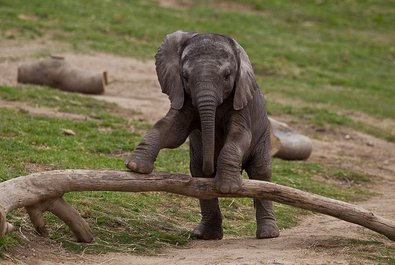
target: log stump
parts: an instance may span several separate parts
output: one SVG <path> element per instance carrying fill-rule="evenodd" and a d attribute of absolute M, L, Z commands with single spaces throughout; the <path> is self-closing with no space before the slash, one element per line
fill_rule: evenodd
<path fill-rule="evenodd" d="M 70 92 L 77 92 L 87 94 L 103 94 L 105 87 L 108 83 L 107 72 L 99 73 L 93 73 L 71 65 L 63 57 L 57 56 L 51 56 L 49 58 L 35 62 L 23 64 L 18 67 L 17 80 L 19 83 L 43 85 Z"/>

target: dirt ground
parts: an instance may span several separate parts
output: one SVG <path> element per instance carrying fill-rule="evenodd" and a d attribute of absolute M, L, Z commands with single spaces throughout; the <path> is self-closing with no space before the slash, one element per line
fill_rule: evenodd
<path fill-rule="evenodd" d="M 364 228 L 330 217 L 318 214 L 312 214 L 307 217 L 296 227 L 282 231 L 279 238 L 267 240 L 257 240 L 253 238 L 236 238 L 226 237 L 219 241 L 194 241 L 184 248 L 163 249 L 157 256 L 137 256 L 129 254 L 117 254 L 111 253 L 99 255 L 75 254 L 67 252 L 51 240 L 42 238 L 29 233 L 25 238 L 25 244 L 11 249 L 1 264 L 143 264 L 240 264 L 377 264 L 350 255 L 352 246 L 337 246 L 333 238 L 377 240 L 389 246 L 395 246 L 394 243 Z M 129 58 L 120 57 L 101 53 L 71 53 L 66 45 L 45 41 L 40 41 L 27 47 L 11 42 L 0 42 L 0 85 L 16 85 L 16 69 L 20 63 L 34 60 L 50 52 L 60 53 L 75 65 L 95 71 L 107 70 L 109 74 L 109 84 L 104 95 L 93 96 L 98 99 L 118 103 L 121 107 L 136 110 L 137 118 L 152 123 L 165 114 L 169 107 L 169 99 L 160 91 L 155 72 L 153 60 L 144 62 Z M 366 173 L 379 180 L 377 185 L 372 188 L 378 195 L 359 205 L 387 218 L 395 220 L 395 144 L 350 130 L 320 130 L 318 140 L 313 140 L 313 154 L 309 160 L 332 164 Z M 74 119 L 85 119 L 79 115 L 69 116 L 55 111 L 22 104 L 0 101 L 0 107 L 21 108 L 38 115 L 46 115 Z M 317 131 L 310 125 L 296 125 L 299 131 L 307 135 L 317 135 Z M 380 125 L 384 127 L 393 126 L 392 120 Z M 284 121 L 290 121 L 290 117 L 275 117 Z M 274 96 L 268 95 L 268 100 L 281 100 Z"/>

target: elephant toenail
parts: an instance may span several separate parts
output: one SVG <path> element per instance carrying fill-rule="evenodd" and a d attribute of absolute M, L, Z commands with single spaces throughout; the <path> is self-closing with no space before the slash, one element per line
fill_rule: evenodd
<path fill-rule="evenodd" d="M 229 190 L 229 186 L 222 186 L 220 189 L 221 192 L 224 193 L 228 193 L 230 189 Z"/>
<path fill-rule="evenodd" d="M 129 162 L 127 165 L 128 168 L 131 169 L 136 169 L 137 166 L 135 162 Z"/>

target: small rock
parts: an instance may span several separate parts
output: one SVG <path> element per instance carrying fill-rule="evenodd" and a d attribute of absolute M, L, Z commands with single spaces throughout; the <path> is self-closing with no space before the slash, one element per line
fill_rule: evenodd
<path fill-rule="evenodd" d="M 368 146 L 372 146 L 370 147 L 374 146 L 373 142 L 369 141 L 365 144 Z"/>
<path fill-rule="evenodd" d="M 62 134 L 73 136 L 77 135 L 76 134 L 73 130 L 69 129 L 67 129 L 61 128 L 60 130 L 64 133 Z"/>
<path fill-rule="evenodd" d="M 352 137 L 348 134 L 347 134 L 343 137 L 347 140 L 350 140 L 351 138 Z"/>

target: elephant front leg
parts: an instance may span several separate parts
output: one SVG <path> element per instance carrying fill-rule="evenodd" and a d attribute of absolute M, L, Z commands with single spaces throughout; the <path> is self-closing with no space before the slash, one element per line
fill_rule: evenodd
<path fill-rule="evenodd" d="M 154 162 L 160 150 L 160 134 L 161 134 L 159 129 L 155 127 L 149 131 L 144 137 L 132 154 L 129 156 L 125 162 L 125 165 L 131 170 L 138 173 L 147 174 L 151 173 L 153 169 Z"/>
<path fill-rule="evenodd" d="M 154 162 L 160 150 L 164 148 L 175 148 L 184 143 L 191 130 L 191 126 L 194 115 L 192 108 L 185 107 L 181 110 L 170 109 L 166 116 L 157 122 L 151 130 L 147 133 L 134 151 L 125 162 L 125 165 L 134 172 L 146 174 L 151 173 L 153 169 Z"/>
<path fill-rule="evenodd" d="M 235 192 L 241 188 L 242 180 L 241 176 L 242 166 L 243 159 L 250 146 L 251 140 L 251 132 L 244 127 L 234 126 L 229 132 L 226 139 L 224 146 L 222 149 L 218 158 L 217 166 L 217 170 L 215 179 L 215 183 L 216 187 L 220 192 L 224 193 Z"/>

